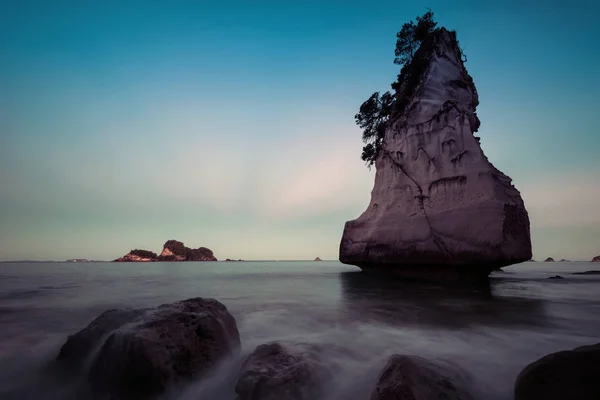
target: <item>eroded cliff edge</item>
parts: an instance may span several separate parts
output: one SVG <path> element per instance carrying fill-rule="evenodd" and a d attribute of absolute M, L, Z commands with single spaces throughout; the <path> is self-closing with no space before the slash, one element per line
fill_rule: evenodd
<path fill-rule="evenodd" d="M 369 206 L 358 219 L 346 222 L 340 246 L 340 261 L 367 270 L 383 271 L 406 277 L 458 278 L 465 277 L 485 277 L 496 268 L 529 260 L 532 256 L 528 215 L 519 192 L 511 183 L 511 179 L 493 166 L 485 156 L 474 134 L 481 124 L 475 112 L 479 101 L 473 80 L 465 69 L 455 33 L 442 28 L 430 34 L 417 51 L 407 69 L 413 75 L 397 88 L 396 99 L 399 109 L 387 122 L 381 150 L 376 159 L 376 175 Z"/>

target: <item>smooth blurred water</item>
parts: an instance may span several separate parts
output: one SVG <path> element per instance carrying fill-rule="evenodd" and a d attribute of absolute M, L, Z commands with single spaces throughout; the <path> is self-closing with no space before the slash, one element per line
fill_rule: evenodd
<path fill-rule="evenodd" d="M 166 396 L 169 400 L 214 399 L 234 399 L 233 388 L 237 362 L 259 344 L 274 340 L 325 344 L 334 349 L 325 362 L 337 367 L 336 379 L 330 384 L 326 400 L 368 399 L 380 371 L 391 354 L 400 353 L 447 359 L 464 367 L 472 376 L 472 389 L 481 399 L 511 399 L 514 380 L 524 366 L 547 353 L 600 342 L 600 275 L 572 275 L 573 272 L 600 269 L 597 263 L 522 263 L 492 275 L 489 288 L 470 289 L 376 279 L 338 262 L 292 262 L 108 263 L 27 263 L 0 264 L 0 399 L 81 399 L 72 393 L 73 382 L 55 381 L 47 367 L 68 335 L 80 330 L 105 309 L 123 307 L 148 307 L 192 297 L 213 297 L 225 304 L 237 320 L 244 354 L 222 367 L 212 378 L 180 388 Z M 563 275 L 564 280 L 548 280 L 549 275 Z"/>

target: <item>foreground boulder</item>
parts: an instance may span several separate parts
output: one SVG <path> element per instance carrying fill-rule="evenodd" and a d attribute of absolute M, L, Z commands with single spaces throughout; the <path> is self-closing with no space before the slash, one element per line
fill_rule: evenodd
<path fill-rule="evenodd" d="M 330 371 L 320 363 L 318 348 L 308 345 L 284 345 L 275 342 L 258 346 L 242 365 L 238 382 L 235 389 L 239 400 L 310 400 L 320 398 L 325 383 L 331 380 Z"/>
<path fill-rule="evenodd" d="M 106 311 L 85 328 L 69 338 L 59 351 L 58 360 L 61 365 L 85 371 L 88 380 L 95 392 L 117 399 L 145 399 L 162 392 L 171 384 L 182 379 L 200 377 L 218 362 L 239 349 L 240 341 L 236 322 L 224 305 L 213 299 L 193 298 L 151 309 L 126 309 Z"/>
<path fill-rule="evenodd" d="M 440 363 L 435 363 L 417 356 L 395 355 L 390 358 L 380 375 L 375 389 L 370 400 L 435 400 L 439 399 L 450 400 L 472 400 L 475 398 L 467 391 L 462 380 L 466 375 L 458 366 L 450 364 L 445 366 Z M 448 375 L 456 375 L 451 377 Z"/>
<path fill-rule="evenodd" d="M 405 277 L 456 279 L 487 276 L 496 268 L 529 260 L 532 256 L 529 218 L 519 191 L 511 184 L 511 179 L 493 166 L 484 154 L 475 133 L 481 124 L 475 112 L 479 101 L 477 91 L 471 77 L 465 69 L 455 33 L 441 27 L 425 39 L 411 61 L 403 70 L 396 93 L 397 110 L 386 123 L 384 137 L 376 161 L 376 175 L 370 203 L 360 218 L 346 223 L 340 245 L 340 262 L 357 266 L 364 270 L 385 272 Z"/>
<path fill-rule="evenodd" d="M 515 400 L 563 400 L 567 399 L 588 400 L 595 400 L 600 399 L 600 344 L 580 347 L 570 351 L 563 351 L 547 355 L 529 365 L 521 372 L 516 381 L 515 388 Z"/>

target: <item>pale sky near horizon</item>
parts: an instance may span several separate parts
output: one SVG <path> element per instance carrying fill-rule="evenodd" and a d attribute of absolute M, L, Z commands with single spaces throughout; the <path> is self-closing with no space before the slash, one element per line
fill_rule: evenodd
<path fill-rule="evenodd" d="M 374 176 L 360 159 L 361 133 L 353 118 L 361 103 L 375 91 L 386 91 L 398 72 L 394 59 L 395 35 L 403 23 L 432 8 L 440 25 L 455 30 L 468 58 L 466 66 L 478 89 L 481 144 L 492 164 L 511 177 L 523 197 L 530 216 L 534 258 L 588 260 L 600 253 L 600 25 L 597 20 L 600 4 L 596 1 L 389 1 L 385 0 L 219 1 L 4 1 L 0 3 L 0 260 L 84 258 L 110 260 L 138 247 L 159 252 L 167 239 L 179 239 L 190 247 L 209 246 L 219 259 L 336 259 L 344 222 L 359 216 L 368 204 Z"/>

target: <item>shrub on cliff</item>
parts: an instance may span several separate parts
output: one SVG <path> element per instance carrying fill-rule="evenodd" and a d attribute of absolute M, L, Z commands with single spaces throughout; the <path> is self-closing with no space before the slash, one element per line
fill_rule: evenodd
<path fill-rule="evenodd" d="M 437 22 L 433 21 L 433 11 L 428 11 L 424 15 L 416 17 L 416 23 L 412 21 L 405 23 L 397 34 L 394 64 L 403 65 L 397 81 L 391 84 L 395 92 L 395 96 L 388 91 L 380 97 L 379 92 L 375 92 L 370 98 L 361 105 L 359 112 L 355 116 L 355 121 L 363 131 L 363 139 L 364 145 L 361 159 L 367 163 L 369 168 L 374 164 L 381 148 L 387 122 L 394 113 L 402 113 L 412 93 L 418 84 L 419 78 L 426 67 L 426 60 L 415 56 L 422 43 L 436 30 Z"/>

